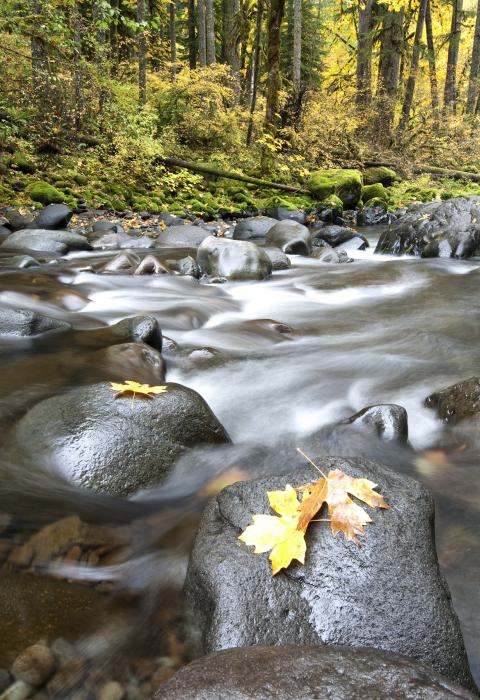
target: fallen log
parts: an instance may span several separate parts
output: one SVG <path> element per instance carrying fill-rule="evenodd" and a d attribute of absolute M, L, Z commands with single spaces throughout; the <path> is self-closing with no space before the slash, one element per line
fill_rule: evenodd
<path fill-rule="evenodd" d="M 291 193 L 311 195 L 309 190 L 289 185 L 267 181 L 261 179 L 240 174 L 190 162 L 175 158 L 165 157 L 159 157 L 157 161 L 172 167 L 178 167 L 208 175 L 224 178 L 236 180 L 272 189 L 277 189 Z"/>
<path fill-rule="evenodd" d="M 424 165 L 414 166 L 414 172 L 420 174 L 424 173 L 429 174 L 437 175 L 454 179 L 464 179 L 476 182 L 480 182 L 480 174 L 457 170 L 453 170 Z"/>

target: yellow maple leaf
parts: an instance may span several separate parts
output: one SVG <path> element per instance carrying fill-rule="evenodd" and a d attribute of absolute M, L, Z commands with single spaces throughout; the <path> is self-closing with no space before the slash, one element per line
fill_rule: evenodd
<path fill-rule="evenodd" d="M 126 380 L 123 384 L 112 382 L 110 382 L 112 388 L 118 392 L 117 396 L 124 394 L 132 394 L 134 399 L 136 394 L 140 394 L 144 396 L 151 397 L 152 395 L 166 393 L 168 390 L 167 386 L 163 385 L 155 386 L 151 386 L 147 384 L 141 384 L 132 380 Z"/>
<path fill-rule="evenodd" d="M 281 517 L 263 514 L 253 514 L 253 524 L 248 526 L 238 539 L 255 548 L 253 553 L 264 553 L 272 549 L 269 558 L 272 564 L 272 576 L 288 566 L 295 559 L 304 564 L 306 550 L 305 535 L 306 527 L 299 531 L 298 526 L 299 513 L 298 509 L 299 505 L 296 490 L 288 484 L 284 491 L 277 491 L 267 492 L 271 508 L 278 513 Z"/>

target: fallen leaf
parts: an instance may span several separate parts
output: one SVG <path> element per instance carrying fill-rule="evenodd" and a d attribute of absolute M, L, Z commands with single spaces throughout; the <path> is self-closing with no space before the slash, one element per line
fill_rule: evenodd
<path fill-rule="evenodd" d="M 156 394 L 166 393 L 168 390 L 167 386 L 162 385 L 156 386 L 151 386 L 147 384 L 141 384 L 135 381 L 130 380 L 126 380 L 123 384 L 112 382 L 110 383 L 112 388 L 118 392 L 117 396 L 125 394 L 133 394 L 133 399 L 137 393 L 149 397 Z"/>

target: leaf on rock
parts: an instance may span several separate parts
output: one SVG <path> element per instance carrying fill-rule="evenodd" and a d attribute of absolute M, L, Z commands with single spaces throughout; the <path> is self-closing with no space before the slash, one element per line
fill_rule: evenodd
<path fill-rule="evenodd" d="M 135 381 L 129 380 L 124 380 L 126 381 L 122 384 L 111 382 L 111 387 L 118 392 L 117 396 L 125 394 L 133 394 L 133 399 L 137 393 L 150 398 L 152 395 L 166 393 L 168 390 L 167 386 L 163 385 L 155 386 L 151 386 L 147 384 L 141 384 Z"/>

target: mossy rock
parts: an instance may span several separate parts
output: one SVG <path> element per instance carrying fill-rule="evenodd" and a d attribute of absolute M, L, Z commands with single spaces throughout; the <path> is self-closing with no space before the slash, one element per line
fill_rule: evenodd
<path fill-rule="evenodd" d="M 33 183 L 26 188 L 26 194 L 34 201 L 46 205 L 54 203 L 63 203 L 67 200 L 65 194 L 58 189 L 43 181 L 39 181 Z"/>
<path fill-rule="evenodd" d="M 343 203 L 341 199 L 336 195 L 332 194 L 327 198 L 323 200 L 316 205 L 316 208 L 320 210 L 323 209 L 331 209 L 341 214 L 343 211 Z"/>
<path fill-rule="evenodd" d="M 363 187 L 362 199 L 366 202 L 372 199 L 376 198 L 380 199 L 384 201 L 388 201 L 388 193 L 385 188 L 383 184 L 379 183 L 374 183 L 376 184 L 367 185 Z"/>
<path fill-rule="evenodd" d="M 36 165 L 24 154 L 20 152 L 15 152 L 10 159 L 10 167 L 11 167 L 23 173 L 27 174 L 31 174 L 35 173 L 36 169 Z"/>
<path fill-rule="evenodd" d="M 363 184 L 361 171 L 351 169 L 336 169 L 334 170 L 324 170 L 315 172 L 311 175 L 308 186 L 313 195 L 320 200 L 328 199 L 333 194 L 339 197 L 344 207 L 351 208 L 356 206 L 361 198 Z"/>
<path fill-rule="evenodd" d="M 15 192 L 10 187 L 0 184 L 0 204 L 12 204 L 13 199 L 15 196 Z"/>
<path fill-rule="evenodd" d="M 387 208 L 387 204 L 385 200 L 383 198 L 379 197 L 371 197 L 373 198 L 367 200 L 364 205 L 364 208 L 371 208 L 380 206 L 384 208 L 385 209 Z"/>
<path fill-rule="evenodd" d="M 375 167 L 367 168 L 363 174 L 364 185 L 371 185 L 379 183 L 385 186 L 390 186 L 398 179 L 395 171 L 394 170 L 384 166 Z"/>

